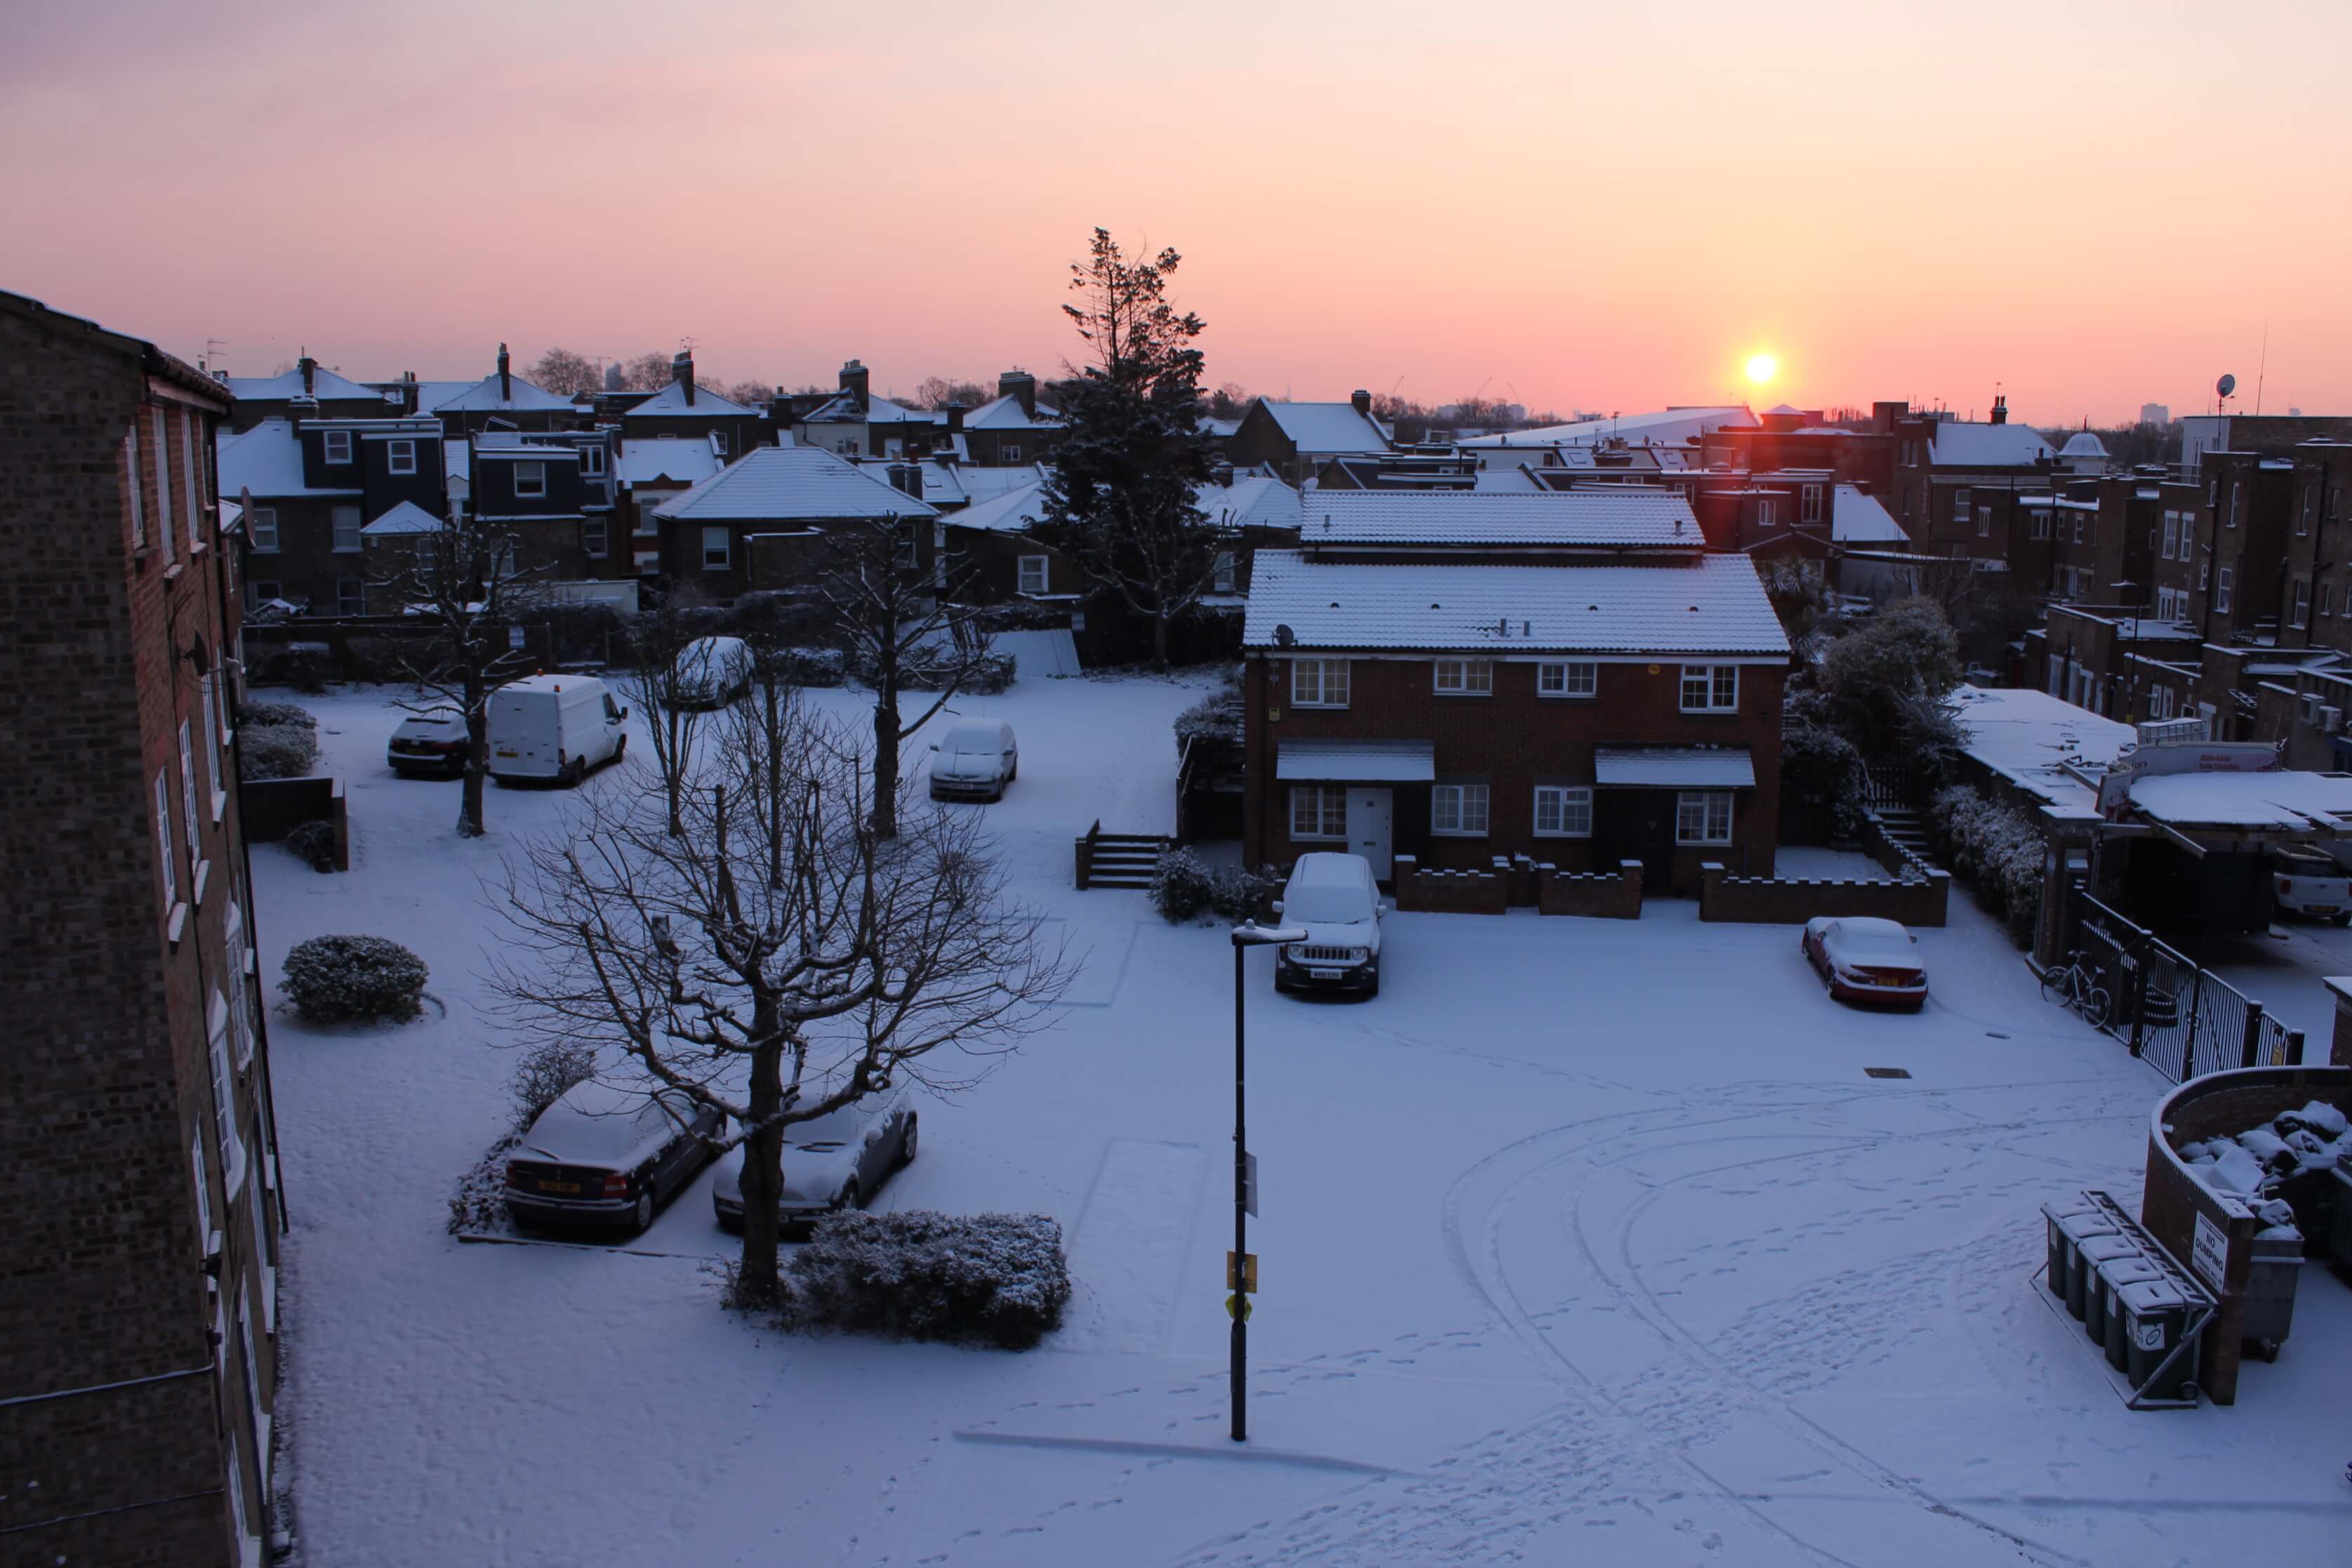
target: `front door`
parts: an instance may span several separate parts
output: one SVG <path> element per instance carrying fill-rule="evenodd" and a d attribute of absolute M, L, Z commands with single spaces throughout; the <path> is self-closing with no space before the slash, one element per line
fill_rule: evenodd
<path fill-rule="evenodd" d="M 1595 869 L 1611 870 L 1622 859 L 1640 859 L 1643 868 L 1643 890 L 1646 895 L 1662 895 L 1670 889 L 1675 846 L 1676 792 L 1664 789 L 1618 788 L 1600 790 L 1595 796 Z"/>
<path fill-rule="evenodd" d="M 1347 799 L 1347 831 L 1349 850 L 1366 858 L 1376 879 L 1386 880 L 1392 876 L 1392 790 L 1385 787 L 1350 786 Z"/>

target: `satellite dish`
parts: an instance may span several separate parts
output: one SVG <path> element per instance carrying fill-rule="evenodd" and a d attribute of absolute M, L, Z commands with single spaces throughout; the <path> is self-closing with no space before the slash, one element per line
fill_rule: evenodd
<path fill-rule="evenodd" d="M 1286 647 L 1293 646 L 1295 642 L 1295 634 L 1289 626 L 1283 624 L 1275 627 L 1275 637 L 1277 644 L 1282 647 Z"/>
<path fill-rule="evenodd" d="M 2237 382 L 2233 374 L 2225 374 L 2219 378 L 2216 386 L 2218 395 L 2225 398 L 2232 395 L 2236 389 Z"/>

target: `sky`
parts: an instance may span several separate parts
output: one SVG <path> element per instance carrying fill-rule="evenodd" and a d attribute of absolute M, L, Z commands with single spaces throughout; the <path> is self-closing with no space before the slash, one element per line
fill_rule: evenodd
<path fill-rule="evenodd" d="M 703 380 L 832 384 L 844 360 L 863 358 L 877 392 L 1024 367 L 1049 375 L 1082 352 L 1057 307 L 1092 226 L 1183 255 L 1173 291 L 1208 321 L 1209 380 L 1303 399 L 1394 391 L 1434 405 L 1474 394 L 1568 413 L 1738 400 L 1821 408 L 1896 396 L 1981 416 L 1998 388 L 2019 417 L 2047 424 L 2132 419 L 2145 401 L 2203 412 L 2220 373 L 2236 374 L 2246 410 L 2352 412 L 2352 5 L 2328 3 L 1742 4 L 1224 4 L 1101 8 L 509 0 L 361 7 L 97 0 L 37 8 L 16 0 L 0 16 L 0 286 L 159 343 L 236 374 L 268 374 L 304 349 L 356 379 L 487 374 L 500 341 L 526 365 L 553 344 L 611 359 L 692 343 Z M 1743 371 L 1761 353 L 1780 369 L 1759 387 Z"/>

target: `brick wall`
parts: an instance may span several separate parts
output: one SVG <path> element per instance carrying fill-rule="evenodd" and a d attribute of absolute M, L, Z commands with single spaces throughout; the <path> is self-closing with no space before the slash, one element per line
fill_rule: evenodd
<path fill-rule="evenodd" d="M 1941 927 L 1946 923 L 1950 875 L 1938 869 L 1917 880 L 1893 882 L 1732 878 L 1720 864 L 1709 863 L 1702 868 L 1699 900 L 1702 921 L 1801 924 L 1816 917 L 1873 917 L 1896 921 L 1907 926 Z"/>
<path fill-rule="evenodd" d="M 1641 861 L 1628 860 L 1613 872 L 1564 873 L 1549 867 L 1541 868 L 1538 905 L 1541 914 L 1631 920 L 1641 918 L 1643 868 Z"/>
<path fill-rule="evenodd" d="M 1503 915 L 1507 908 L 1508 878 L 1493 870 L 1422 868 L 1412 856 L 1400 856 L 1395 858 L 1394 880 L 1397 908 L 1405 911 L 1489 914 Z"/>

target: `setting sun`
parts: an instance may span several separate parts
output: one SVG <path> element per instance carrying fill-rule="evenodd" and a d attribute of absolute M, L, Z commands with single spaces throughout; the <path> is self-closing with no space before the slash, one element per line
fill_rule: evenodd
<path fill-rule="evenodd" d="M 1761 385 L 1771 381 L 1779 369 L 1777 357 L 1769 353 L 1759 353 L 1749 357 L 1746 363 L 1746 374 L 1751 383 Z"/>

